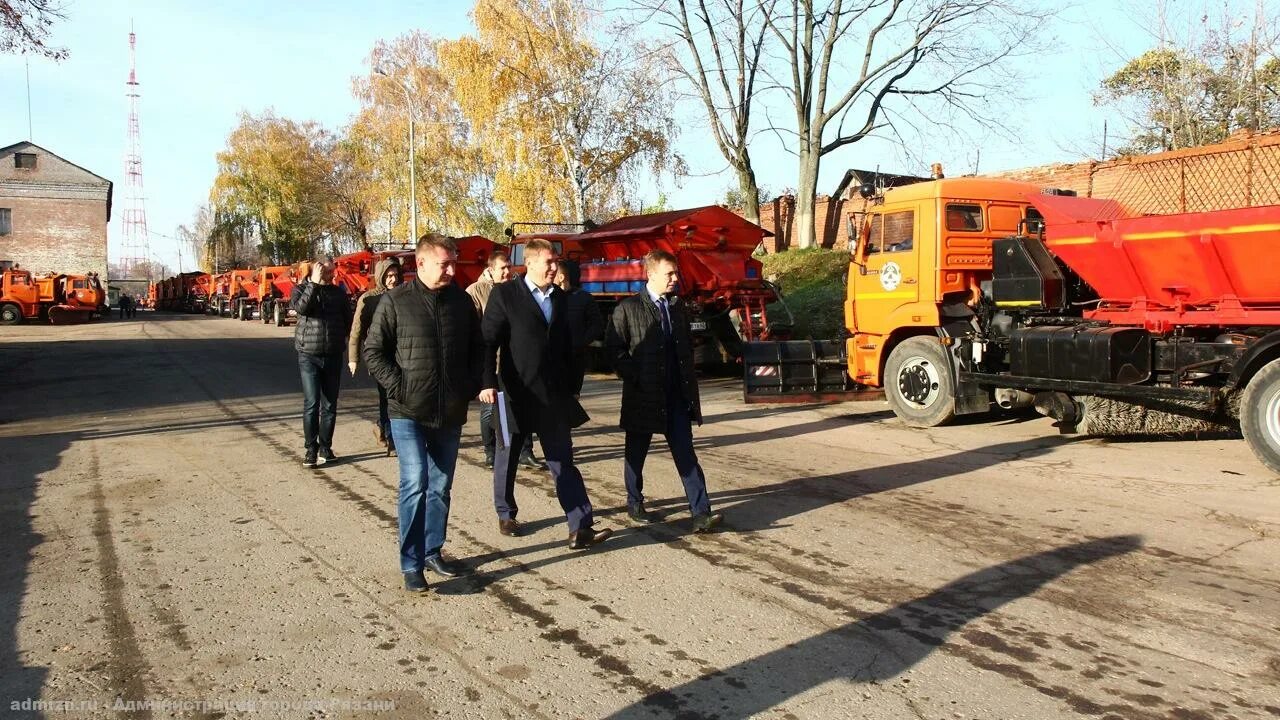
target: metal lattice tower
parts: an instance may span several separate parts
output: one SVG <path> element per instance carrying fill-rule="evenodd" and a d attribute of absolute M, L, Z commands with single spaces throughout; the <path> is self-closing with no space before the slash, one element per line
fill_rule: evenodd
<path fill-rule="evenodd" d="M 151 272 L 149 240 L 146 220 L 140 133 L 139 108 L 140 91 L 136 73 L 136 36 L 132 29 L 129 35 L 130 59 L 130 68 L 126 94 L 129 106 L 127 133 L 127 147 L 125 157 L 125 203 L 122 215 L 121 263 L 129 279 L 151 279 Z"/>

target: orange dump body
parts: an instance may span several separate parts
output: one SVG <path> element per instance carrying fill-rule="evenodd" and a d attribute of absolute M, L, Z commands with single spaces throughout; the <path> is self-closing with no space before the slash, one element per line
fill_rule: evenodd
<path fill-rule="evenodd" d="M 1181 214 L 1133 216 L 1116 201 L 1062 196 L 1028 196 L 1046 219 L 1045 245 L 1096 291 L 1101 299 L 1096 309 L 1086 312 L 1086 317 L 1119 324 L 1140 325 L 1159 333 L 1176 326 L 1280 325 L 1280 224 L 1280 205 Z"/>

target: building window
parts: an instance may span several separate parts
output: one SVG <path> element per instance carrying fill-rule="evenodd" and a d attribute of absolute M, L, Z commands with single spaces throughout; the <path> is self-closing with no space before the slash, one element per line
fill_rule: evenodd
<path fill-rule="evenodd" d="M 22 169 L 35 169 L 37 165 L 37 158 L 36 154 L 30 153 L 15 153 L 14 158 L 15 168 Z"/>
<path fill-rule="evenodd" d="M 0 236 L 9 235 L 12 231 L 11 208 L 0 208 Z"/>

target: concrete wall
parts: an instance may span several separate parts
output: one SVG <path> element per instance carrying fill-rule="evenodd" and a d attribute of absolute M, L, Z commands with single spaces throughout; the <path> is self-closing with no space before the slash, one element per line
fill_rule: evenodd
<path fill-rule="evenodd" d="M 24 268 L 40 273 L 48 271 L 73 273 L 98 272 L 103 279 L 107 279 L 107 228 L 111 183 L 31 143 L 20 143 L 0 150 L 0 208 L 9 208 L 11 215 L 11 233 L 0 237 L 0 259 L 13 260 Z M 16 153 L 31 153 L 37 156 L 36 169 L 15 168 Z"/>

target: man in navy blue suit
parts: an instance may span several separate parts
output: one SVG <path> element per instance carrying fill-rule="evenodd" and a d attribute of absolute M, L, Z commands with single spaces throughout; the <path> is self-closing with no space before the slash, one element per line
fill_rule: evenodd
<path fill-rule="evenodd" d="M 573 351 L 565 293 L 554 284 L 559 259 L 553 245 L 544 239 L 533 239 L 525 245 L 526 274 L 494 286 L 483 315 L 482 330 L 486 345 L 482 402 L 497 403 L 497 389 L 503 391 L 510 413 L 505 413 L 508 438 L 500 438 L 494 464 L 494 500 L 502 535 L 520 535 L 514 491 L 516 467 L 510 448 L 522 448 L 529 433 L 536 433 L 555 483 L 557 497 L 568 519 L 570 548 L 583 549 L 608 539 L 612 531 L 593 528 L 593 513 L 581 474 L 574 463 L 571 430 L 587 422 L 588 416 L 574 396 Z"/>
<path fill-rule="evenodd" d="M 643 470 L 653 434 L 664 434 L 688 499 L 695 533 L 711 532 L 723 519 L 722 513 L 711 511 L 704 474 L 694 450 L 691 423 L 702 424 L 698 385 L 695 371 L 690 323 L 680 298 L 676 294 L 679 278 L 677 259 L 670 252 L 655 250 L 645 255 L 646 288 L 617 304 L 607 330 L 607 345 L 616 374 L 624 381 L 620 425 L 625 431 L 624 478 L 627 492 L 628 516 L 637 523 L 652 523 L 658 518 L 644 508 Z"/>

